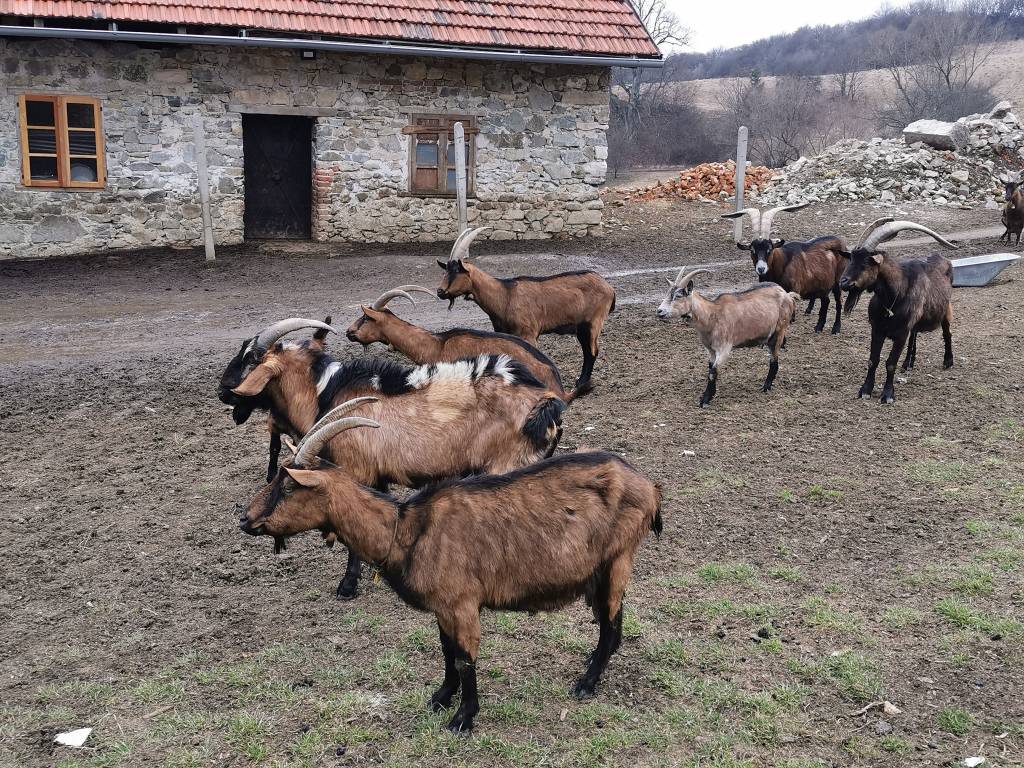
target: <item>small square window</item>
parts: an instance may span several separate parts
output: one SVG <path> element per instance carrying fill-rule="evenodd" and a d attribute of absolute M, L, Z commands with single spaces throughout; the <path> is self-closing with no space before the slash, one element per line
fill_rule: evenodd
<path fill-rule="evenodd" d="M 85 188 L 103 188 L 105 184 L 105 165 L 100 102 L 86 97 L 27 95 L 19 97 L 20 106 L 23 185 L 31 187 Z"/>
<path fill-rule="evenodd" d="M 467 193 L 473 195 L 475 163 L 475 138 L 478 131 L 475 118 L 469 116 L 422 115 L 414 117 L 410 126 L 404 131 L 410 135 L 410 194 L 451 197 L 456 195 L 456 177 L 454 127 L 455 122 L 462 122 L 465 136 L 467 180 Z"/>

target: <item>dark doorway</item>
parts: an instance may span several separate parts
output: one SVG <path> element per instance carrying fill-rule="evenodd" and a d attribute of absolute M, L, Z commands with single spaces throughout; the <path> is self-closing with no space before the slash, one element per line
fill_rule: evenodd
<path fill-rule="evenodd" d="M 246 238 L 265 239 L 287 238 L 309 239 L 311 232 L 312 176 L 312 119 L 307 117 L 267 115 L 242 115 L 245 193 L 244 225 Z"/>

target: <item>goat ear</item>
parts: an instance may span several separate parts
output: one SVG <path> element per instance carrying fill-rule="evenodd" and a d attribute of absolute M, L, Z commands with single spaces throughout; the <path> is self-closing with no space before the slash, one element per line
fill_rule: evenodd
<path fill-rule="evenodd" d="M 695 280 L 690 280 L 686 286 L 685 292 L 687 295 L 691 295 L 695 287 Z"/>
<path fill-rule="evenodd" d="M 370 307 L 360 305 L 361 310 L 365 316 L 373 320 L 380 318 L 383 313 Z"/>
<path fill-rule="evenodd" d="M 786 242 L 784 239 L 780 238 L 775 240 L 774 239 L 773 243 L 775 247 L 782 247 Z"/>
<path fill-rule="evenodd" d="M 297 469 L 285 466 L 285 470 L 294 481 L 301 486 L 308 488 L 318 488 L 322 483 L 322 479 L 319 472 L 312 470 Z"/>
<path fill-rule="evenodd" d="M 447 262 L 439 259 L 438 258 L 437 263 L 441 268 L 446 270 L 447 268 Z"/>
<path fill-rule="evenodd" d="M 838 252 L 840 256 L 846 259 L 850 259 L 852 254 L 848 251 L 843 250 L 839 250 Z"/>
<path fill-rule="evenodd" d="M 327 335 L 329 331 L 321 328 L 314 331 L 312 338 L 316 341 L 323 343 L 326 339 Z M 329 315 L 325 317 L 323 322 L 327 325 L 331 325 L 332 317 Z"/>
<path fill-rule="evenodd" d="M 881 253 L 873 253 L 870 258 L 873 262 L 878 265 L 882 264 L 884 258 Z"/>
<path fill-rule="evenodd" d="M 277 375 L 277 369 L 264 363 L 257 366 L 237 387 L 232 390 L 234 394 L 247 397 L 253 397 L 259 395 L 270 381 Z"/>

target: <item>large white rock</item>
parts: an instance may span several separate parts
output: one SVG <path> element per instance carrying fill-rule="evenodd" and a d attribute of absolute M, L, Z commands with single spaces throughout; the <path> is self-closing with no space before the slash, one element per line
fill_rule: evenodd
<path fill-rule="evenodd" d="M 1003 119 L 1012 109 L 1012 103 L 1006 99 L 997 103 L 994 108 L 990 112 L 988 117 L 992 119 Z"/>
<path fill-rule="evenodd" d="M 907 145 L 911 145 L 917 142 L 922 142 L 936 149 L 955 150 L 966 145 L 970 138 L 969 130 L 964 123 L 951 123 L 935 120 L 919 120 L 907 126 L 903 131 L 904 140 Z"/>

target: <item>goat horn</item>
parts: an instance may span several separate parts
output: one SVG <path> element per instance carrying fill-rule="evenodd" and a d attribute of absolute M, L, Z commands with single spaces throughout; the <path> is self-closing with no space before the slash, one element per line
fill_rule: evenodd
<path fill-rule="evenodd" d="M 810 201 L 802 203 L 783 206 L 772 208 L 762 213 L 760 225 L 760 236 L 764 239 L 769 239 L 771 235 L 771 226 L 776 215 L 781 212 L 790 212 L 800 210 L 810 205 Z"/>
<path fill-rule="evenodd" d="M 257 346 L 266 350 L 278 340 L 287 334 L 305 328 L 317 328 L 340 334 L 339 330 L 328 324 L 315 320 L 295 317 L 286 319 L 273 324 L 260 332 L 256 338 Z"/>
<path fill-rule="evenodd" d="M 491 229 L 488 225 L 471 230 L 469 230 L 455 243 L 450 260 L 467 260 L 470 258 L 469 253 L 469 249 L 474 240 L 482 233 Z"/>
<path fill-rule="evenodd" d="M 297 453 L 297 447 L 292 440 L 287 434 L 281 435 L 282 444 L 291 452 L 293 456 Z"/>
<path fill-rule="evenodd" d="M 923 232 L 948 248 L 955 249 L 959 247 L 929 228 L 911 221 L 896 221 L 885 224 L 870 234 L 862 246 L 865 250 L 872 251 L 879 245 L 894 238 L 902 231 L 908 230 Z"/>
<path fill-rule="evenodd" d="M 686 273 L 686 267 L 683 267 L 678 274 L 676 279 L 673 283 L 674 287 L 681 287 L 687 284 L 697 275 L 704 273 L 711 275 L 713 274 L 711 270 L 706 268 L 698 268 Z"/>
<path fill-rule="evenodd" d="M 436 290 L 432 290 L 423 286 L 415 285 L 403 285 L 395 289 L 408 292 L 419 292 L 428 294 L 436 300 L 441 300 L 437 298 Z"/>
<path fill-rule="evenodd" d="M 364 396 L 355 398 L 338 405 L 325 414 L 308 430 L 307 435 L 314 432 L 353 410 L 364 403 L 371 402 L 378 402 L 380 398 L 373 396 Z"/>
<path fill-rule="evenodd" d="M 743 216 L 749 216 L 751 222 L 752 230 L 756 233 L 760 231 L 762 214 L 759 208 L 748 207 L 735 212 L 722 215 L 722 218 L 731 219 L 741 218 Z"/>
<path fill-rule="evenodd" d="M 869 224 L 863 231 L 857 241 L 855 248 L 860 248 L 868 236 L 876 229 L 884 224 L 885 224 L 895 221 L 895 217 L 882 217 Z"/>
<path fill-rule="evenodd" d="M 468 227 L 461 231 L 457 237 L 453 245 L 449 255 L 449 261 L 454 260 L 456 251 L 461 243 L 472 230 Z"/>
<path fill-rule="evenodd" d="M 372 309 L 377 310 L 383 309 L 392 300 L 400 297 L 408 300 L 411 304 L 416 305 L 413 297 L 403 289 L 399 288 L 387 291 L 380 296 L 372 305 Z"/>
<path fill-rule="evenodd" d="M 294 466 L 303 467 L 319 454 L 322 449 L 329 441 L 342 432 L 353 428 L 365 426 L 379 428 L 380 424 L 373 420 L 360 417 L 349 417 L 339 419 L 325 425 L 319 429 L 306 435 L 299 445 L 293 462 Z"/>

